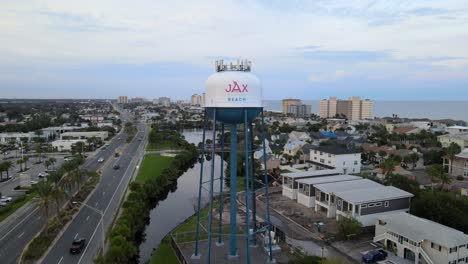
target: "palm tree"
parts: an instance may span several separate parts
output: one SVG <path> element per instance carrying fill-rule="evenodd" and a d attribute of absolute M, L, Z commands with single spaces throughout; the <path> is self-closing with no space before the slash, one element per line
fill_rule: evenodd
<path fill-rule="evenodd" d="M 461 147 L 457 144 L 452 142 L 446 149 L 447 156 L 450 162 L 449 174 L 452 174 L 453 161 L 456 155 L 460 153 L 461 151 Z"/>
<path fill-rule="evenodd" d="M 40 181 L 36 186 L 36 191 L 38 195 L 38 202 L 40 207 L 44 212 L 46 219 L 45 233 L 48 234 L 48 225 L 50 202 L 52 198 L 53 188 L 52 184 L 50 182 L 44 181 Z"/>
<path fill-rule="evenodd" d="M 60 203 L 63 197 L 65 197 L 65 193 L 61 186 L 59 184 L 55 184 L 52 191 L 51 196 L 54 200 L 55 202 L 57 216 L 60 212 Z"/>
<path fill-rule="evenodd" d="M 37 162 L 42 162 L 42 154 L 43 150 L 41 145 L 39 145 L 41 144 L 37 145 L 36 150 L 35 148 L 37 155 Z"/>
<path fill-rule="evenodd" d="M 24 171 L 23 170 L 22 164 L 24 163 L 24 160 L 23 159 L 19 159 L 15 162 L 20 166 L 20 171 Z"/>
<path fill-rule="evenodd" d="M 53 167 L 54 170 L 55 168 L 56 159 L 54 157 L 50 157 L 48 160 L 50 161 L 50 163 Z"/>
<path fill-rule="evenodd" d="M 9 176 L 9 171 L 13 166 L 12 162 L 8 161 L 6 161 L 2 163 L 4 167 L 7 174 L 7 179 Z"/>
<path fill-rule="evenodd" d="M 382 170 L 383 175 L 384 175 L 386 180 L 388 181 L 389 180 L 391 175 L 395 169 L 395 167 L 397 164 L 397 163 L 394 159 L 390 158 L 385 159 L 380 165 L 380 167 Z"/>
<path fill-rule="evenodd" d="M 83 179 L 84 174 L 82 173 L 84 172 L 79 169 L 76 169 L 70 172 L 70 173 L 73 180 L 73 183 L 77 185 L 78 187 L 78 189 L 79 191 L 81 187 L 81 183 Z"/>
<path fill-rule="evenodd" d="M 440 189 L 444 189 L 444 186 L 451 183 L 451 179 L 450 177 L 445 171 L 442 165 L 438 164 L 433 164 L 435 165 L 430 166 L 427 170 L 428 175 L 431 177 L 431 182 L 435 182 L 437 181 L 441 183 Z"/>
<path fill-rule="evenodd" d="M 3 172 L 6 171 L 4 164 L 5 163 L 0 163 L 0 182 L 3 181 Z"/>
<path fill-rule="evenodd" d="M 48 171 L 49 167 L 51 164 L 50 160 L 46 160 L 44 161 L 44 165 Z"/>

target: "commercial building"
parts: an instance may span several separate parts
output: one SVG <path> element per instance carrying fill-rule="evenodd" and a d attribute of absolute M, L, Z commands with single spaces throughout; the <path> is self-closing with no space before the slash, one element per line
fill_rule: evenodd
<path fill-rule="evenodd" d="M 78 143 L 79 142 L 87 143 L 85 141 L 85 140 L 70 139 L 68 140 L 56 140 L 51 143 L 52 147 L 57 151 L 61 151 L 59 152 L 66 151 L 71 151 L 72 147 Z"/>
<path fill-rule="evenodd" d="M 126 96 L 120 96 L 117 98 L 117 102 L 120 104 L 127 104 L 128 102 L 128 97 Z"/>
<path fill-rule="evenodd" d="M 37 135 L 37 134 L 33 132 L 23 133 L 9 132 L 5 132 L 7 133 L 0 133 L 0 143 L 19 142 L 23 141 L 21 140 L 27 140 L 25 141 L 30 142 L 33 138 L 38 137 L 47 138 L 48 135 L 44 133 L 45 134 Z"/>
<path fill-rule="evenodd" d="M 341 173 L 336 170 L 320 170 L 318 171 L 308 171 L 300 172 L 286 173 L 282 174 L 282 195 L 294 200 L 298 199 L 297 198 L 298 190 L 298 184 L 297 180 L 302 179 L 318 177 L 331 176 L 338 175 Z"/>
<path fill-rule="evenodd" d="M 409 210 L 412 194 L 392 186 L 384 186 L 376 182 L 366 179 L 357 180 L 319 184 L 315 184 L 315 211 L 325 213 L 328 218 L 335 218 L 339 221 L 342 217 L 355 219 L 361 223 L 363 227 L 373 226 L 378 216 L 385 214 L 400 212 L 408 212 Z"/>
<path fill-rule="evenodd" d="M 156 100 L 152 102 L 154 103 L 157 102 L 157 104 L 165 107 L 169 107 L 171 103 L 171 99 L 168 97 L 160 97 Z"/>
<path fill-rule="evenodd" d="M 301 100 L 299 99 L 283 99 L 282 102 L 282 110 L 283 114 L 287 114 L 288 112 L 288 107 L 292 105 L 299 105 L 301 104 Z"/>
<path fill-rule="evenodd" d="M 140 97 L 137 97 L 130 99 L 130 102 L 133 103 L 142 103 L 146 100 L 144 98 Z"/>
<path fill-rule="evenodd" d="M 309 208 L 315 208 L 315 185 L 318 184 L 349 181 L 362 179 L 362 177 L 349 175 L 339 175 L 335 176 L 320 177 L 310 178 L 305 178 L 297 179 L 298 187 L 297 202 Z"/>
<path fill-rule="evenodd" d="M 455 177 L 459 176 L 468 177 L 468 149 L 465 149 L 460 153 L 454 156 L 453 162 L 447 157 L 443 157 L 443 165 L 447 170 L 451 176 Z"/>
<path fill-rule="evenodd" d="M 442 147 L 447 147 L 452 143 L 454 143 L 460 146 L 461 149 L 468 148 L 468 134 L 444 134 L 446 135 L 441 135 L 437 137 L 438 141 L 442 144 Z"/>
<path fill-rule="evenodd" d="M 341 100 L 336 97 L 331 97 L 328 99 L 324 99 L 320 101 L 319 106 L 319 113 L 320 117 L 325 118 L 332 118 L 337 116 L 344 117 L 351 120 L 373 119 L 373 102 L 369 99 L 361 100 L 360 96 L 353 96 L 345 100 Z"/>
<path fill-rule="evenodd" d="M 72 139 L 86 139 L 94 137 L 97 138 L 101 139 L 103 142 L 107 137 L 108 139 L 108 132 L 106 131 L 92 131 L 90 132 L 66 132 L 61 134 L 60 137 L 61 140 Z"/>
<path fill-rule="evenodd" d="M 468 263 L 468 236 L 462 232 L 457 230 L 426 219 L 417 217 L 409 214 L 401 212 L 396 214 L 382 215 L 378 217 L 375 226 L 375 233 L 374 242 L 381 242 L 389 251 L 393 252 L 398 256 L 415 263 L 442 264 L 449 264 Z"/>
<path fill-rule="evenodd" d="M 340 171 L 341 174 L 347 174 L 360 173 L 361 169 L 361 154 L 358 150 L 350 149 L 335 145 L 328 145 L 324 146 L 312 147 L 310 153 L 310 159 L 309 163 L 311 164 L 313 169 L 317 170 L 324 169 L 334 169 Z"/>

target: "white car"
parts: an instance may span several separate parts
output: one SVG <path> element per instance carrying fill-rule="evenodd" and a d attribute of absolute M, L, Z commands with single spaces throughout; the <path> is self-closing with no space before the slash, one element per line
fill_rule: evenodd
<path fill-rule="evenodd" d="M 31 180 L 30 183 L 32 185 L 34 185 L 38 183 L 38 181 Z"/>
<path fill-rule="evenodd" d="M 99 158 L 98 161 L 100 163 L 104 162 L 104 158 Z"/>
<path fill-rule="evenodd" d="M 10 197 L 3 196 L 0 198 L 0 202 L 2 202 L 7 203 L 12 201 L 12 198 Z"/>
<path fill-rule="evenodd" d="M 63 161 L 71 161 L 73 159 L 69 157 L 67 157 L 63 159 L 65 160 Z"/>
<path fill-rule="evenodd" d="M 46 172 L 40 172 L 38 175 L 39 178 L 43 178 L 48 176 L 49 174 Z"/>

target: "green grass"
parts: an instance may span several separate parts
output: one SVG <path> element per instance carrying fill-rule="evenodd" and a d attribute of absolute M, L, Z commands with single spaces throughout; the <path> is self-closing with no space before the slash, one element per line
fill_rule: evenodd
<path fill-rule="evenodd" d="M 166 242 L 162 242 L 159 246 L 156 251 L 154 251 L 150 259 L 149 263 L 152 264 L 162 264 L 160 263 L 169 264 L 176 264 L 180 263 L 175 253 L 170 244 Z"/>
<path fill-rule="evenodd" d="M 174 149 L 178 148 L 172 143 L 174 142 L 164 140 L 157 143 L 152 143 L 147 145 L 146 148 L 147 151 L 152 151 L 167 150 Z"/>
<path fill-rule="evenodd" d="M 33 192 L 31 193 L 22 195 L 15 199 L 6 206 L 2 208 L 0 208 L 0 221 L 2 221 L 12 214 L 18 209 L 20 208 L 29 201 L 37 195 Z"/>
<path fill-rule="evenodd" d="M 174 157 L 168 157 L 162 156 L 158 154 L 147 154 L 149 155 L 145 155 L 140 168 L 137 176 L 136 179 L 137 182 L 143 182 L 153 177 L 156 177 L 161 174 L 161 173 L 164 169 L 169 167 L 173 158 Z"/>
<path fill-rule="evenodd" d="M 282 169 L 281 171 L 280 169 L 280 173 L 291 173 L 291 171 L 286 169 Z"/>

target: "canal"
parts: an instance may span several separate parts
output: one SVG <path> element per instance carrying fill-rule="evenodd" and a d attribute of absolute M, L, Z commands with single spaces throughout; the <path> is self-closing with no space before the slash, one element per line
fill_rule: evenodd
<path fill-rule="evenodd" d="M 178 178 L 176 191 L 169 194 L 165 200 L 160 202 L 150 213 L 150 221 L 145 230 L 145 240 L 140 246 L 140 263 L 144 263 L 148 261 L 154 248 L 158 247 L 162 239 L 173 229 L 189 217 L 194 214 L 194 210 L 198 195 L 198 190 L 200 167 L 200 163 L 196 163 L 193 168 L 188 170 Z M 199 130 L 192 130 L 188 131 L 184 131 L 183 134 L 188 142 L 198 145 L 202 140 L 202 132 Z M 211 162 L 204 161 L 204 171 L 209 172 Z M 221 160 L 219 156 L 215 156 L 216 168 L 219 168 Z M 204 173 L 204 178 L 209 179 L 209 173 Z M 215 178 L 219 178 L 219 169 L 215 175 Z M 219 181 L 217 181 L 215 186 L 219 186 Z M 211 135 L 208 131 L 206 135 Z M 215 191 L 220 189 L 215 187 Z"/>

